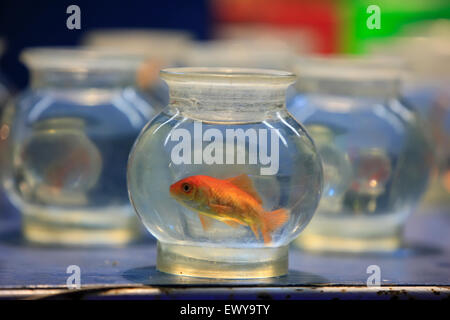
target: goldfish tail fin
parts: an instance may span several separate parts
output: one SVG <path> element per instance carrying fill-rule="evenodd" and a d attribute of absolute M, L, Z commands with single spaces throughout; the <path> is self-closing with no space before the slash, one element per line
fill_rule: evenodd
<path fill-rule="evenodd" d="M 269 212 L 265 212 L 263 216 L 263 223 L 261 229 L 263 236 L 264 242 L 267 243 L 271 241 L 271 233 L 276 230 L 280 228 L 288 221 L 290 214 L 289 210 L 282 208 Z"/>

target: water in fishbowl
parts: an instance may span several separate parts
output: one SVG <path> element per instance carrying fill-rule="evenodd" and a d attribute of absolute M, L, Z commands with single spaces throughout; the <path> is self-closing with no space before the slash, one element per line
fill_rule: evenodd
<path fill-rule="evenodd" d="M 16 143 L 13 147 L 12 176 L 6 183 L 13 199 L 23 213 L 24 234 L 27 239 L 40 243 L 79 244 L 119 244 L 128 242 L 138 235 L 138 224 L 128 199 L 126 184 L 126 167 L 128 155 L 139 132 L 150 116 L 151 108 L 141 100 L 141 109 L 134 107 L 137 97 L 133 95 L 133 103 L 130 102 L 130 91 L 91 89 L 71 92 L 76 98 L 48 92 L 41 96 L 26 97 L 25 99 L 34 99 L 33 103 L 27 100 L 25 104 L 34 108 L 18 107 L 17 121 L 13 125 L 12 140 Z"/>
<path fill-rule="evenodd" d="M 270 118 L 262 122 L 201 121 L 168 112 L 160 114 L 145 130 L 137 142 L 130 158 L 131 168 L 128 173 L 128 180 L 131 200 L 145 226 L 158 240 L 160 254 L 165 256 L 158 268 L 171 273 L 192 273 L 189 268 L 197 270 L 202 268 L 200 261 L 214 263 L 226 263 L 231 268 L 239 263 L 256 273 L 248 276 L 255 277 L 257 272 L 254 266 L 267 260 L 268 268 L 273 268 L 273 261 L 280 258 L 287 259 L 287 244 L 296 237 L 311 219 L 318 202 L 322 188 L 322 169 L 314 145 L 306 132 L 291 118 Z M 233 270 L 222 270 L 220 274 L 211 274 L 207 269 L 203 271 L 210 276 L 221 277 Z M 272 274 L 267 268 L 259 268 L 265 273 Z"/>

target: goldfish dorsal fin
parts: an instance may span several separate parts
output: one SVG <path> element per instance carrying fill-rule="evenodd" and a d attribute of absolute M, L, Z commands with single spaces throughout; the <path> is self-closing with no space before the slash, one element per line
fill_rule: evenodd
<path fill-rule="evenodd" d="M 227 181 L 235 186 L 251 195 L 259 204 L 262 204 L 262 201 L 258 193 L 254 188 L 252 181 L 246 174 L 241 174 L 241 175 L 231 178 L 225 180 Z"/>

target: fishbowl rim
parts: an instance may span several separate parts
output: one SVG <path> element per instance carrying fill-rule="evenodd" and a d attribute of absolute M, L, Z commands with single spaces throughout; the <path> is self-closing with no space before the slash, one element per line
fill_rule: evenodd
<path fill-rule="evenodd" d="M 165 68 L 160 71 L 160 77 L 164 80 L 169 81 L 186 82 L 200 80 L 207 82 L 236 82 L 250 84 L 284 84 L 288 85 L 294 83 L 297 78 L 296 74 L 289 71 L 278 70 L 276 69 L 252 68 L 228 67 L 180 67 L 178 68 Z"/>
<path fill-rule="evenodd" d="M 116 52 L 112 52 L 106 48 L 101 48 L 87 47 L 83 48 L 64 46 L 39 46 L 37 47 L 30 47 L 23 49 L 19 56 L 19 60 L 27 66 L 31 70 L 63 71 L 68 73 L 102 71 L 114 72 L 127 71 L 135 71 L 147 58 L 144 54 L 140 54 L 136 52 L 132 53 L 127 53 L 122 51 Z"/>

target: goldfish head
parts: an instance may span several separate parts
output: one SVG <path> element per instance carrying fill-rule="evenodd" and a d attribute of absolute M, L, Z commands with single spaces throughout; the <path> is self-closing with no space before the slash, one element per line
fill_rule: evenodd
<path fill-rule="evenodd" d="M 198 187 L 196 182 L 194 178 L 193 177 L 189 177 L 178 181 L 170 186 L 170 194 L 178 201 L 190 203 L 195 201 L 197 193 L 198 193 Z"/>

